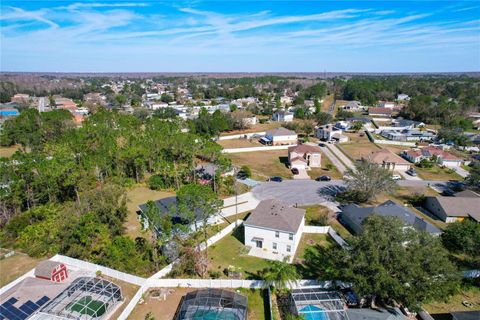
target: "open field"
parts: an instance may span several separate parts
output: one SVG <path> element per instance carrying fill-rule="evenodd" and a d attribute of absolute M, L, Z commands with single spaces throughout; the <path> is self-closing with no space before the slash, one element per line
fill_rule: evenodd
<path fill-rule="evenodd" d="M 411 148 L 404 146 L 386 145 L 382 145 L 381 147 L 390 151 L 395 154 L 399 155 L 402 151 L 406 150 L 410 150 Z"/>
<path fill-rule="evenodd" d="M 307 171 L 308 175 L 313 179 L 317 178 L 317 177 L 325 175 L 330 177 L 333 179 L 341 179 L 342 175 L 338 170 L 326 156 L 322 154 L 321 163 L 321 168 L 311 168 L 313 169 Z M 330 170 L 326 168 L 329 165 L 333 166 Z"/>
<path fill-rule="evenodd" d="M 124 224 L 125 229 L 127 235 L 133 239 L 140 236 L 145 236 L 146 231 L 141 231 L 141 226 L 138 220 L 138 216 L 136 212 L 139 210 L 138 205 L 145 203 L 150 200 L 154 201 L 163 198 L 164 198 L 176 195 L 172 192 L 150 190 L 147 186 L 139 185 L 134 187 L 127 192 L 127 206 L 128 212 L 126 220 Z"/>
<path fill-rule="evenodd" d="M 223 271 L 230 266 L 236 267 L 236 271 L 241 272 L 244 279 L 258 279 L 259 277 L 258 272 L 268 266 L 268 261 L 260 258 L 249 256 L 247 255 L 248 249 L 243 243 L 244 234 L 243 233 L 244 227 L 240 226 L 231 233 L 213 245 L 208 249 L 208 253 L 210 261 L 210 266 L 209 270 L 212 272 L 219 272 L 222 278 L 227 278 Z"/>
<path fill-rule="evenodd" d="M 254 138 L 250 139 L 237 139 L 221 140 L 215 141 L 225 149 L 232 148 L 241 148 L 254 147 L 258 147 L 263 146 L 258 140 L 258 138 Z"/>
<path fill-rule="evenodd" d="M 276 128 L 281 126 L 281 122 L 267 122 L 269 123 L 264 123 L 262 124 L 258 123 L 245 130 L 234 130 L 226 132 L 223 132 L 219 135 L 224 136 L 250 133 L 257 132 L 261 132 Z"/>
<path fill-rule="evenodd" d="M 321 111 L 324 112 L 328 112 L 330 107 L 333 102 L 333 95 L 328 95 L 323 98 L 323 102 L 321 107 Z"/>
<path fill-rule="evenodd" d="M 355 133 L 345 133 L 345 135 L 349 137 L 349 142 L 336 145 L 351 159 L 354 160 L 360 159 L 363 157 L 367 157 L 371 153 L 380 150 L 381 148 L 375 144 L 369 141 L 368 137 L 365 135 L 362 137 Z"/>
<path fill-rule="evenodd" d="M 415 165 L 415 169 L 419 177 L 425 180 L 463 180 L 463 178 L 455 172 L 451 172 L 451 170 L 447 168 L 442 168 L 438 166 L 435 165 L 431 168 L 420 168 L 416 166 Z"/>
<path fill-rule="evenodd" d="M 284 178 L 291 178 L 292 176 L 291 172 L 286 165 L 288 161 L 288 154 L 287 150 L 273 150 L 275 151 L 252 152 L 228 154 L 228 156 L 232 161 L 232 165 L 239 167 L 246 165 L 252 169 L 253 179 L 264 180 L 271 176 L 280 176 Z"/>
<path fill-rule="evenodd" d="M 0 157 L 10 157 L 21 147 L 18 145 L 12 145 L 14 146 L 4 147 L 0 147 Z"/>
<path fill-rule="evenodd" d="M 434 314 L 444 314 L 455 311 L 467 311 L 480 310 L 480 288 L 471 287 L 471 288 L 461 290 L 461 292 L 448 299 L 447 302 L 443 301 L 438 301 L 425 304 L 422 307 L 437 319 Z M 467 301 L 473 304 L 473 307 L 469 308 L 462 304 L 463 301 Z M 441 320 L 441 317 L 437 318 Z"/>
<path fill-rule="evenodd" d="M 15 253 L 13 256 L 0 260 L 0 287 L 1 287 L 9 283 L 25 273 L 36 267 L 37 264 L 41 259 L 32 258 L 25 254 Z"/>

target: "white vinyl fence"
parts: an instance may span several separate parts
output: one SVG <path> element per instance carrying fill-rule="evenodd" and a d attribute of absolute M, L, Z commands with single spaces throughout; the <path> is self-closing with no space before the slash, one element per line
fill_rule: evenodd
<path fill-rule="evenodd" d="M 86 261 L 75 259 L 70 257 L 57 254 L 49 260 L 60 262 L 69 265 L 74 266 L 80 269 L 89 271 L 95 273 L 99 271 L 104 275 L 126 282 L 140 286 L 141 286 L 145 283 L 146 279 L 144 278 L 133 275 L 119 271 L 103 266 L 92 263 Z"/>
<path fill-rule="evenodd" d="M 223 148 L 222 153 L 238 153 L 251 152 L 262 151 L 283 150 L 287 150 L 289 146 L 290 147 L 292 146 L 296 146 L 296 143 L 292 145 L 271 146 L 247 147 L 243 148 L 236 148 L 224 149 Z"/>
<path fill-rule="evenodd" d="M 263 136 L 267 133 L 264 131 L 262 132 L 257 132 L 240 134 L 232 135 L 221 136 L 216 140 L 227 140 L 245 138 L 250 138 L 255 135 L 262 136 Z"/>
<path fill-rule="evenodd" d="M 332 228 L 330 227 L 328 231 L 328 234 L 333 238 L 335 242 L 341 246 L 341 247 L 345 249 L 348 245 L 346 241 Z"/>
<path fill-rule="evenodd" d="M 314 233 L 323 234 L 327 234 L 330 228 L 329 226 L 304 226 L 303 231 L 303 233 Z"/>

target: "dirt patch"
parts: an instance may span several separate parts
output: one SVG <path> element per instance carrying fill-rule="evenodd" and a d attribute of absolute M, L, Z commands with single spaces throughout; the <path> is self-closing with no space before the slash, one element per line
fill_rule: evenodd
<path fill-rule="evenodd" d="M 13 256 L 0 260 L 0 287 L 2 287 L 34 268 L 35 268 L 38 262 L 43 259 L 32 258 L 25 254 L 15 253 Z"/>

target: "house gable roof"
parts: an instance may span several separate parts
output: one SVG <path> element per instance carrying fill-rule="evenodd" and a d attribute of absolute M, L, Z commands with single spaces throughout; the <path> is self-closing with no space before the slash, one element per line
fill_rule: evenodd
<path fill-rule="evenodd" d="M 397 155 L 385 149 L 383 149 L 378 151 L 370 153 L 368 157 L 366 158 L 368 159 L 372 162 L 378 164 L 382 164 L 385 162 L 389 163 L 402 164 L 410 164 L 409 162 Z"/>
<path fill-rule="evenodd" d="M 320 153 L 321 151 L 320 147 L 306 144 L 299 144 L 301 145 L 293 146 L 289 147 L 288 150 L 289 153 L 292 152 L 304 154 L 305 153 Z"/>
<path fill-rule="evenodd" d="M 439 229 L 433 225 L 422 219 L 406 208 L 390 200 L 389 200 L 375 207 L 371 207 L 363 208 L 353 204 L 346 206 L 342 211 L 342 215 L 346 216 L 357 225 L 360 226 L 366 218 L 374 214 L 385 217 L 387 216 L 396 217 L 402 220 L 406 224 L 411 226 L 420 231 L 425 231 L 431 233 L 442 233 Z"/>
<path fill-rule="evenodd" d="M 279 136 L 298 135 L 293 131 L 289 130 L 283 127 L 280 127 L 275 129 L 269 130 L 266 133 L 266 135 L 271 136 Z"/>
<path fill-rule="evenodd" d="M 455 197 L 441 196 L 434 197 L 438 203 L 442 208 L 448 216 L 455 217 L 470 217 L 480 223 L 480 210 L 479 212 L 480 204 L 480 198 L 476 197 L 467 197 L 457 196 Z"/>
<path fill-rule="evenodd" d="M 264 228 L 294 233 L 297 232 L 305 215 L 305 210 L 292 207 L 281 201 L 274 199 L 268 199 L 260 202 L 256 208 L 252 212 L 245 222 L 245 225 Z"/>

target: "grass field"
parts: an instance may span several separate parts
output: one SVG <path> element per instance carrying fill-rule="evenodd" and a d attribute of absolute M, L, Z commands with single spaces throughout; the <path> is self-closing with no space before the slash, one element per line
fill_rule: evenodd
<path fill-rule="evenodd" d="M 294 258 L 294 263 L 299 264 L 303 262 L 305 252 L 308 247 L 316 245 L 319 245 L 323 247 L 329 247 L 334 244 L 333 239 L 327 234 L 307 234 L 303 233 Z"/>
<path fill-rule="evenodd" d="M 150 190 L 147 186 L 139 185 L 134 187 L 127 192 L 127 197 L 128 201 L 127 203 L 128 213 L 127 218 L 124 224 L 126 230 L 126 234 L 133 239 L 140 236 L 145 236 L 145 232 L 149 231 L 142 231 L 141 226 L 138 220 L 138 216 L 136 212 L 139 210 L 138 205 L 145 203 L 150 200 L 154 201 L 163 198 L 164 198 L 176 195 L 172 192 Z"/>
<path fill-rule="evenodd" d="M 258 138 L 253 138 L 251 139 L 237 139 L 221 140 L 217 141 L 217 143 L 226 149 L 231 148 L 241 148 L 254 147 L 258 147 L 263 146 L 258 140 Z"/>
<path fill-rule="evenodd" d="M 258 272 L 268 266 L 268 262 L 267 260 L 247 255 L 248 249 L 243 244 L 243 227 L 239 227 L 232 233 L 228 235 L 210 247 L 208 253 L 210 261 L 210 266 L 209 270 L 220 272 L 222 278 L 227 278 L 222 271 L 230 266 L 235 266 L 237 271 L 242 273 L 244 279 L 258 279 Z"/>
<path fill-rule="evenodd" d="M 241 294 L 246 296 L 248 300 L 248 320 L 260 320 L 269 319 L 266 317 L 268 306 L 265 302 L 266 295 L 265 290 L 260 290 L 240 288 L 238 291 Z"/>
<path fill-rule="evenodd" d="M 37 264 L 41 259 L 32 258 L 25 254 L 16 253 L 13 256 L 0 260 L 0 287 L 1 287 L 9 283 L 25 273 L 36 267 Z"/>
<path fill-rule="evenodd" d="M 124 298 L 124 302 L 116 308 L 114 313 L 111 315 L 110 319 L 118 319 L 118 318 L 127 305 L 139 289 L 139 286 L 126 282 L 103 275 L 101 277 L 121 287 L 122 295 Z"/>
<path fill-rule="evenodd" d="M 276 128 L 281 126 L 281 122 L 267 122 L 269 123 L 264 123 L 262 124 L 258 123 L 255 125 L 250 127 L 250 128 L 243 130 L 234 130 L 226 132 L 223 132 L 219 135 L 224 136 L 249 133 L 257 132 L 261 132 Z"/>
<path fill-rule="evenodd" d="M 461 292 L 451 297 L 446 301 L 437 301 L 429 303 L 423 305 L 423 308 L 431 314 L 433 315 L 438 314 L 444 314 L 449 313 L 455 311 L 467 311 L 480 310 L 480 288 L 470 287 L 472 288 L 462 290 Z M 463 301 L 467 301 L 473 304 L 473 307 L 467 307 L 462 304 Z"/>
<path fill-rule="evenodd" d="M 415 169 L 419 177 L 425 180 L 463 180 L 463 178 L 455 172 L 450 172 L 450 169 L 446 168 L 442 168 L 436 165 L 431 168 L 420 168 L 416 166 L 415 165 Z"/>
<path fill-rule="evenodd" d="M 18 145 L 13 145 L 15 146 L 5 147 L 0 147 L 0 157 L 10 157 L 21 147 Z"/>
<path fill-rule="evenodd" d="M 287 150 L 274 150 L 276 151 L 252 152 L 228 154 L 228 156 L 232 161 L 232 165 L 239 167 L 246 165 L 252 169 L 253 179 L 264 180 L 271 176 L 280 176 L 284 178 L 292 178 L 292 173 L 286 165 L 288 161 L 288 154 Z"/>
<path fill-rule="evenodd" d="M 369 141 L 368 137 L 365 135 L 362 137 L 355 133 L 345 133 L 349 138 L 349 142 L 336 145 L 351 159 L 354 160 L 360 159 L 363 157 L 367 157 L 370 153 L 381 150 L 381 148 L 375 144 Z"/>

